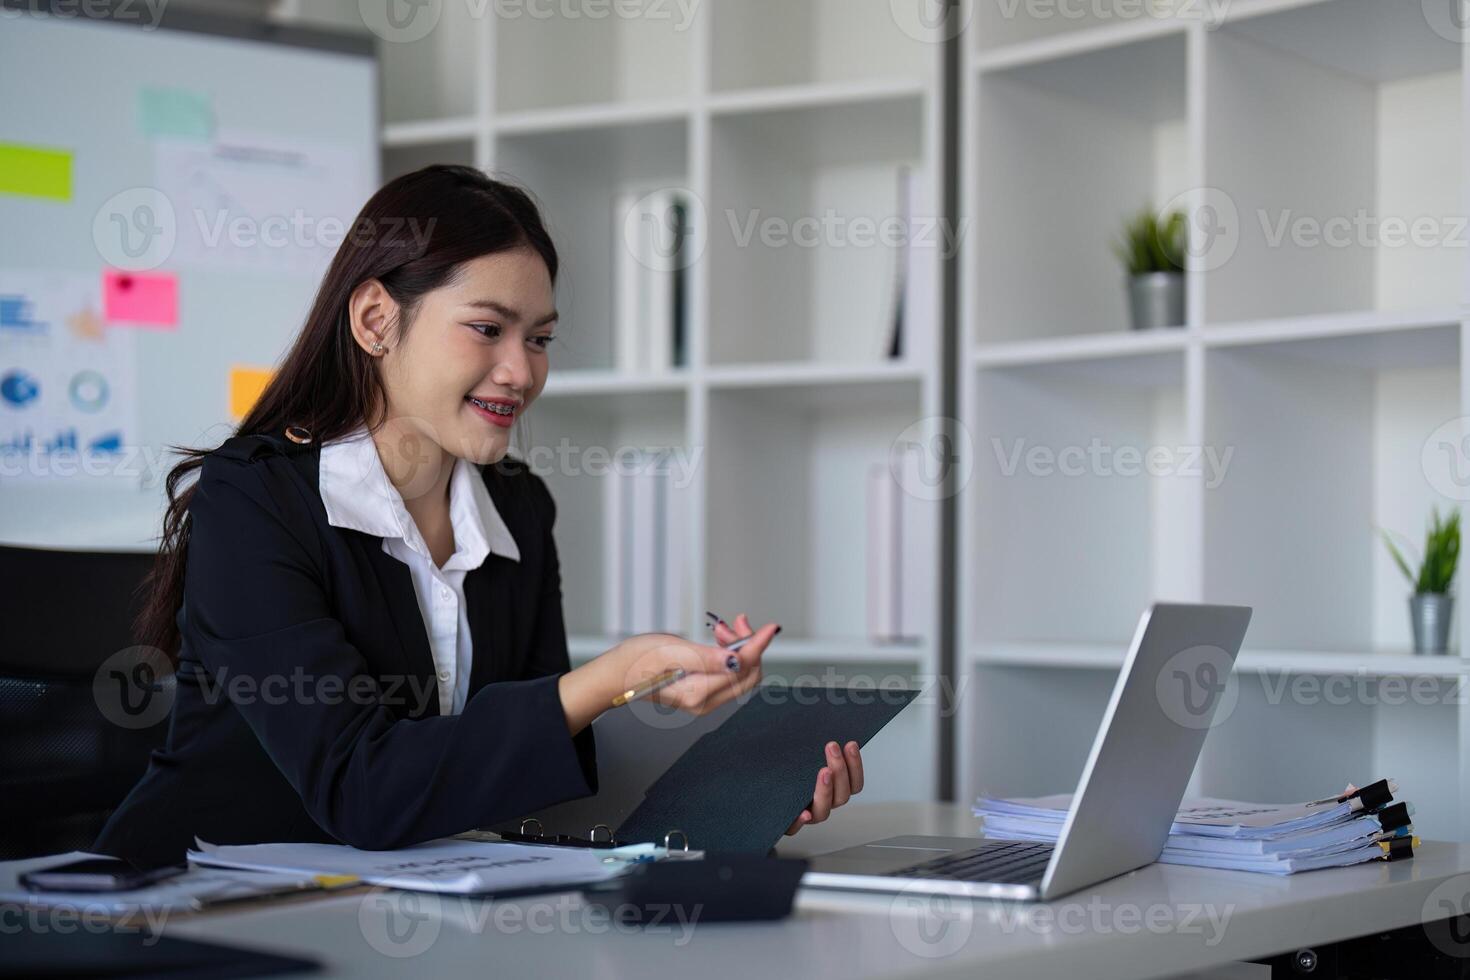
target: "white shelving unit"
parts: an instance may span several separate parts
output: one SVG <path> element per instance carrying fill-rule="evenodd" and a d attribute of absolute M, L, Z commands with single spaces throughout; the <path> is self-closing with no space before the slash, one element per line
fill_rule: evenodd
<path fill-rule="evenodd" d="M 532 447 L 678 446 L 696 463 L 690 485 L 687 630 L 702 630 L 704 608 L 782 622 L 785 630 L 767 658 L 769 675 L 831 683 L 932 682 L 937 675 L 938 596 L 923 636 L 912 643 L 874 644 L 865 637 L 866 473 L 910 424 L 940 411 L 937 323 L 908 331 L 904 359 L 887 360 L 882 346 L 893 304 L 895 254 L 891 248 L 823 239 L 821 247 L 768 243 L 751 222 L 813 218 L 888 219 L 897 214 L 899 167 L 913 167 L 934 194 L 939 182 L 941 47 L 908 37 L 884 4 L 841 0 L 708 0 L 685 26 L 676 5 L 660 5 L 661 17 L 505 16 L 445 20 L 425 40 L 384 45 L 384 178 L 436 161 L 467 163 L 518 180 L 539 198 L 564 259 L 558 301 L 563 317 L 547 390 L 527 417 Z M 708 242 L 690 270 L 688 366 L 641 376 L 618 372 L 613 349 L 615 194 L 658 187 L 685 188 L 702 207 Z M 558 538 L 573 659 L 582 661 L 613 646 L 602 619 L 602 476 L 553 469 L 546 473 L 559 507 Z M 935 792 L 936 697 L 908 711 L 869 746 L 867 799 L 929 798 Z"/>
<path fill-rule="evenodd" d="M 1457 507 L 1420 453 L 1439 425 L 1470 412 L 1466 232 L 1466 48 L 1436 33 L 1417 0 L 1257 0 L 1232 4 L 1223 25 L 1166 17 L 1116 21 L 1002 19 L 983 3 L 964 42 L 962 211 L 972 227 L 962 259 L 961 362 L 956 368 L 974 473 L 960 503 L 960 682 L 967 686 L 958 744 L 960 796 L 1062 792 L 1074 787 L 1139 613 L 1153 599 L 1240 602 L 1256 608 L 1237 671 L 1238 701 L 1210 734 L 1191 791 L 1270 801 L 1325 795 L 1347 782 L 1392 775 L 1418 807 L 1418 829 L 1431 838 L 1470 839 L 1470 706 L 1463 658 L 1412 656 L 1405 584 L 1386 556 L 1377 529 L 1400 530 L 1420 544 L 1431 506 Z M 1147 334 L 1127 331 L 1124 277 L 1109 247 L 1127 215 L 1181 196 L 1195 207 L 1187 327 Z M 1403 244 L 1326 223 L 1360 216 L 1431 221 L 1449 244 Z M 1116 452 L 1183 449 L 1135 476 Z M 1191 469 L 1190 446 L 1213 451 L 1224 467 Z M 1469 650 L 1463 610 L 1456 617 L 1459 650 Z"/>

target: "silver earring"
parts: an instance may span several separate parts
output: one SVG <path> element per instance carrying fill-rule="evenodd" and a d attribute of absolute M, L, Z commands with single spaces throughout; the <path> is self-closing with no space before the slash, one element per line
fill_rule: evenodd
<path fill-rule="evenodd" d="M 380 342 L 376 341 L 372 345 L 371 351 L 373 355 L 378 355 L 382 353 L 384 348 Z"/>

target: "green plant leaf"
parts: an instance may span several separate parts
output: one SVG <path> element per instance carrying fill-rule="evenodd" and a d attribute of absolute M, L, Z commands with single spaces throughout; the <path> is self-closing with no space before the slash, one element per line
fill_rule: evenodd
<path fill-rule="evenodd" d="M 1417 594 L 1444 594 L 1450 591 L 1457 568 L 1460 545 L 1460 516 L 1458 510 L 1452 511 L 1442 519 L 1436 507 L 1432 512 L 1425 540 L 1423 558 L 1416 576 L 1387 533 L 1383 532 L 1384 539 L 1397 565 L 1413 585 Z"/>
<path fill-rule="evenodd" d="M 1122 236 L 1114 245 L 1113 250 L 1125 267 L 1130 277 L 1160 272 L 1182 272 L 1184 265 L 1183 261 L 1187 237 L 1186 216 L 1178 210 L 1161 215 L 1146 207 L 1125 222 Z"/>
<path fill-rule="evenodd" d="M 1387 530 L 1382 530 L 1381 535 L 1394 561 L 1410 584 L 1415 585 L 1416 577 L 1399 549 L 1394 543 Z"/>

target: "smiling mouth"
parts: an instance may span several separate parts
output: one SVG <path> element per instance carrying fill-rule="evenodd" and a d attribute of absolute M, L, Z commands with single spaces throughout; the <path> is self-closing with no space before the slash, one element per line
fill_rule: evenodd
<path fill-rule="evenodd" d="M 515 411 L 515 407 L 509 404 L 486 402 L 471 396 L 466 396 L 466 400 L 482 410 L 506 417 L 510 417 L 514 415 Z"/>

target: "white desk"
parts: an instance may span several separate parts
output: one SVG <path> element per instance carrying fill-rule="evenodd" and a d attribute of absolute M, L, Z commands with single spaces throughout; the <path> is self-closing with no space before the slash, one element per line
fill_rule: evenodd
<path fill-rule="evenodd" d="M 772 924 L 699 924 L 683 929 L 675 921 L 645 933 L 621 928 L 593 915 L 577 896 L 549 896 L 493 902 L 384 893 L 345 895 L 309 903 L 174 919 L 165 933 L 315 957 L 332 977 L 534 977 L 696 976 L 701 980 L 735 977 L 859 978 L 900 976 L 1149 978 L 1170 976 L 1439 919 L 1470 904 L 1470 845 L 1426 843 L 1413 860 L 1316 872 L 1285 878 L 1154 865 L 1056 902 L 1031 906 L 803 891 L 791 919 Z M 782 842 L 783 853 L 816 853 L 897 833 L 974 834 L 978 824 L 965 807 L 924 804 L 853 804 L 836 813 L 830 822 Z"/>

